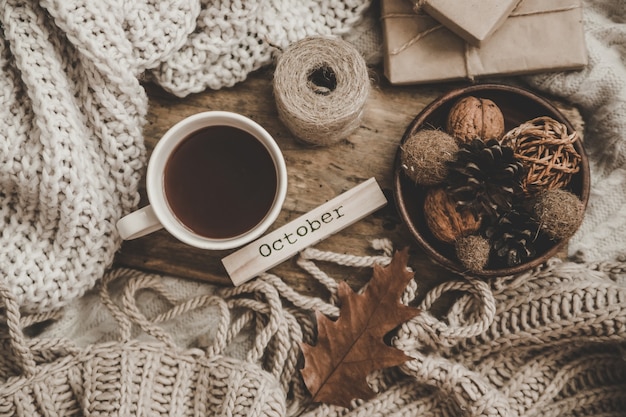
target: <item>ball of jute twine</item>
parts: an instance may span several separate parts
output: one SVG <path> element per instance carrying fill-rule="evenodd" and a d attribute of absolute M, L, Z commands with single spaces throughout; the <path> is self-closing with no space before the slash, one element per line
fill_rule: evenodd
<path fill-rule="evenodd" d="M 293 135 L 302 141 L 314 145 L 329 145 L 346 138 L 360 126 L 370 88 L 369 72 L 364 58 L 352 45 L 341 39 L 315 36 L 306 38 L 291 45 L 278 58 L 274 74 L 273 89 L 279 117 Z"/>

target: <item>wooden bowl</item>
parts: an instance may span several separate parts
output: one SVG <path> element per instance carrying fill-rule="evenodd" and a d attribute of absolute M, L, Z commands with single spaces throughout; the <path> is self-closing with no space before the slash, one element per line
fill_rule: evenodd
<path fill-rule="evenodd" d="M 401 141 L 401 145 L 414 133 L 423 128 L 438 128 L 445 130 L 446 118 L 453 104 L 462 97 L 471 96 L 490 99 L 498 105 L 504 115 L 506 132 L 524 122 L 540 116 L 548 116 L 566 125 L 570 132 L 574 131 L 573 126 L 557 108 L 548 101 L 525 89 L 503 84 L 478 84 L 454 90 L 436 99 L 422 110 L 409 125 Z M 456 258 L 454 245 L 444 243 L 435 238 L 427 227 L 423 212 L 424 198 L 428 187 L 419 186 L 405 176 L 400 166 L 400 146 L 396 155 L 394 170 L 394 197 L 400 217 L 417 243 L 434 261 L 453 272 L 463 274 L 467 271 Z M 487 268 L 481 272 L 472 275 L 485 277 L 506 276 L 519 273 L 538 266 L 557 254 L 566 244 L 568 240 L 554 241 L 547 239 L 539 239 L 535 242 L 536 256 L 524 263 L 511 267 L 492 269 Z M 589 197 L 590 179 L 588 160 L 580 139 L 574 146 L 581 156 L 581 169 L 573 177 L 567 189 L 579 197 L 586 206 Z"/>

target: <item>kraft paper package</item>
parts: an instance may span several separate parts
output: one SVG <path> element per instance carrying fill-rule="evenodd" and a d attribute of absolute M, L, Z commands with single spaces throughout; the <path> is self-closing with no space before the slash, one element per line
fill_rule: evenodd
<path fill-rule="evenodd" d="M 583 31 L 582 16 L 582 0 L 522 0 L 514 11 L 490 38 L 479 47 L 472 46 L 424 11 L 415 12 L 411 3 L 405 0 L 381 0 L 384 43 L 384 71 L 391 84 L 401 85 L 472 79 L 487 76 L 528 74 L 552 70 L 557 71 L 583 68 L 587 63 L 587 54 Z"/>

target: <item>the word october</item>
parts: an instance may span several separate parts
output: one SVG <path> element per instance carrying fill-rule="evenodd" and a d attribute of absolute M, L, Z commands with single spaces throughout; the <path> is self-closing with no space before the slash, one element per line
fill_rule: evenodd
<path fill-rule="evenodd" d="M 290 232 L 285 232 L 282 237 L 275 240 L 271 243 L 264 243 L 259 246 L 258 250 L 260 255 L 264 257 L 268 257 L 272 255 L 273 252 L 283 250 L 286 246 L 296 244 L 300 238 L 302 238 L 321 229 L 326 224 L 328 224 L 344 216 L 342 212 L 343 206 L 340 206 L 328 212 L 324 212 L 319 218 L 312 219 L 304 219 L 303 222 Z"/>
<path fill-rule="evenodd" d="M 238 285 L 270 269 L 297 253 L 363 218 L 387 203 L 386 197 L 373 177 L 365 181 L 262 237 L 223 258 L 222 262 L 234 285 Z"/>

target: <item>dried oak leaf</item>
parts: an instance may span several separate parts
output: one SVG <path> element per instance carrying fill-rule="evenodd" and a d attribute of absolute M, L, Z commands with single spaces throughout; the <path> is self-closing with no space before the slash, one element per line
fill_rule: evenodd
<path fill-rule="evenodd" d="M 338 319 L 334 321 L 316 311 L 318 334 L 317 344 L 313 346 L 304 343 L 301 345 L 305 360 L 305 365 L 301 371 L 305 383 L 314 401 L 349 407 L 353 398 L 368 399 L 375 395 L 367 383 L 366 378 L 373 371 L 402 364 L 411 358 L 399 349 L 387 345 L 384 340 L 384 336 L 404 322 L 417 315 L 420 310 L 401 304 L 400 298 L 405 288 L 414 275 L 407 269 L 408 249 L 395 253 L 390 264 L 385 267 L 375 264 L 372 278 L 362 294 L 357 294 L 344 282 L 339 283 L 338 294 L 341 305 Z"/>

